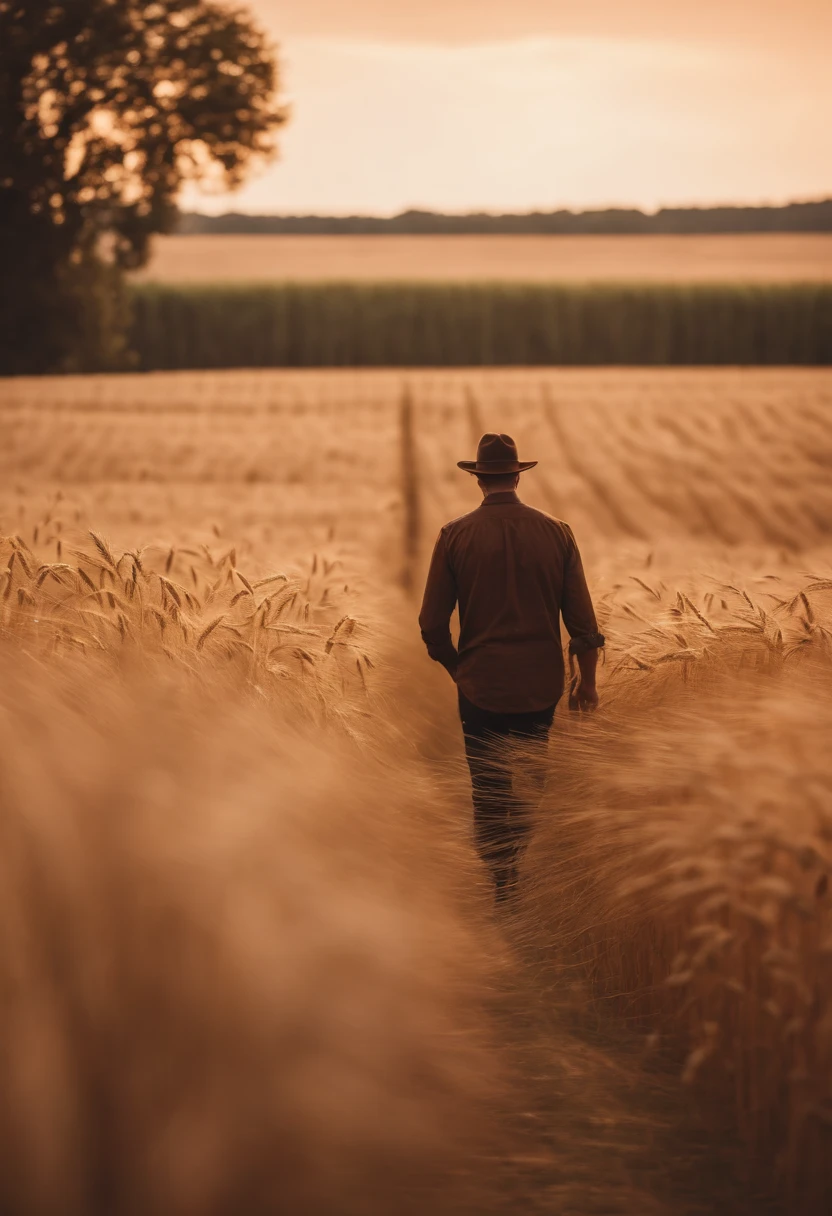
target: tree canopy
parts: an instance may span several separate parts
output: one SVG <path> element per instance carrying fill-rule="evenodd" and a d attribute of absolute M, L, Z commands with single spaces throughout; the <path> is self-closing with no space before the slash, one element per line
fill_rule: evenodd
<path fill-rule="evenodd" d="M 0 318 L 0 371 L 37 370 L 92 361 L 92 354 L 79 357 L 79 345 L 103 339 L 107 316 L 88 318 L 84 333 L 78 330 L 78 308 L 113 314 L 118 271 L 135 267 L 146 260 L 151 233 L 167 230 L 176 220 L 176 200 L 184 184 L 197 180 L 227 191 L 242 181 L 253 159 L 269 157 L 276 151 L 276 132 L 287 117 L 279 99 L 276 54 L 265 36 L 240 8 L 204 0 L 0 0 L 0 247 L 4 268 Z"/>

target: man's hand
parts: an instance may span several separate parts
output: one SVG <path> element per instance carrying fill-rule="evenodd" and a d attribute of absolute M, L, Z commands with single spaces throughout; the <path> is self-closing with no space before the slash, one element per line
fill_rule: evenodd
<path fill-rule="evenodd" d="M 576 675 L 571 684 L 569 698 L 569 709 L 576 712 L 593 712 L 598 708 L 599 698 L 596 687 L 594 682 L 587 682 Z"/>
<path fill-rule="evenodd" d="M 577 654 L 580 674 L 573 679 L 570 689 L 569 704 L 570 709 L 583 712 L 594 712 L 598 707 L 599 699 L 596 687 L 596 673 L 598 658 L 598 650 L 593 648 Z"/>

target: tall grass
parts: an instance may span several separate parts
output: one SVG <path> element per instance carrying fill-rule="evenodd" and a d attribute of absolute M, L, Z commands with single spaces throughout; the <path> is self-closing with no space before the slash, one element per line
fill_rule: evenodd
<path fill-rule="evenodd" d="M 159 655 L 182 675 L 189 674 L 207 683 L 255 685 L 264 696 L 274 692 L 313 713 L 323 700 L 331 713 L 341 713 L 353 694 L 361 696 L 372 661 L 367 630 L 339 604 L 338 571 L 314 554 L 304 579 L 279 572 L 249 579 L 237 566 L 236 547 L 220 552 L 187 548 L 116 550 L 96 532 L 80 537 L 65 533 L 59 521 L 52 519 L 32 548 L 19 534 L 0 539 L 0 630 L 24 644 L 44 651 L 56 660 L 71 654 L 118 656 L 121 665 L 140 665 Z"/>
<path fill-rule="evenodd" d="M 4 1089 L 0 1097 L 0 1201 L 7 1212 L 157 1210 L 206 1216 L 239 1209 L 353 1213 L 488 1211 L 496 1164 L 489 1111 L 503 1101 L 499 1054 L 491 1050 L 494 934 L 487 879 L 469 844 L 470 806 L 452 686 L 425 657 L 398 577 L 415 590 L 434 525 L 471 506 L 471 484 L 453 465 L 483 430 L 506 426 L 541 463 L 520 491 L 540 495 L 539 475 L 557 479 L 556 508 L 577 526 L 608 646 L 598 716 L 556 715 L 548 787 L 524 867 L 518 907 L 501 926 L 528 952 L 534 1003 L 570 998 L 581 1022 L 622 1022 L 656 1070 L 665 1065 L 721 1132 L 726 1126 L 745 1143 L 750 1196 L 776 1184 L 795 1216 L 830 1210 L 832 769 L 832 579 L 829 542 L 829 391 L 826 373 L 551 373 L 541 394 L 538 374 L 435 378 L 433 388 L 403 393 L 400 377 L 163 377 L 11 385 L 0 547 L 0 902 Z M 650 1082 L 628 1089 L 622 1108 L 576 1064 L 564 1089 L 573 1044 L 559 1020 L 528 1066 L 552 1098 L 534 1123 L 554 1126 L 548 1182 L 508 1196 L 505 1210 L 534 1210 L 559 1202 L 571 1211 L 660 1211 L 626 1189 L 593 1191 L 605 1160 L 654 1132 L 628 1119 Z M 67 499 L 40 510 L 40 495 L 57 479 L 83 481 L 102 527 L 88 531 Z M 386 512 L 385 596 L 355 575 Z M 245 499 L 250 451 L 293 474 Z M 320 525 L 324 490 L 341 508 L 337 554 Z M 298 536 L 318 553 L 284 566 Z M 577 1087 L 595 1107 L 579 1130 Z M 137 478 L 140 467 L 153 468 L 162 489 Z"/>
<path fill-rule="evenodd" d="M 402 499 L 403 522 L 402 535 L 402 587 L 406 594 L 413 594 L 416 589 L 416 582 L 419 566 L 421 534 L 422 530 L 418 457 L 413 402 L 409 389 L 405 388 L 402 395 L 399 414 Z"/>
<path fill-rule="evenodd" d="M 832 1197 L 828 1164 L 832 1150 L 832 781 L 828 744 L 832 727 L 832 579 L 821 579 L 777 596 L 773 604 L 735 587 L 723 589 L 723 601 L 643 586 L 656 600 L 642 606 L 643 627 L 634 634 L 622 629 L 628 619 L 614 606 L 605 625 L 616 664 L 604 683 L 604 710 L 594 722 L 563 722 L 552 750 L 550 782 L 527 863 L 525 917 L 528 933 L 562 981 L 583 988 L 583 1000 L 646 1035 L 648 1053 L 669 1059 L 704 1108 L 740 1134 L 751 1177 L 781 1189 L 790 1213 L 825 1213 Z"/>
<path fill-rule="evenodd" d="M 476 903 L 476 865 L 451 822 L 451 808 L 420 770 L 408 745 L 386 724 L 365 628 L 334 602 L 333 582 L 313 559 L 303 580 L 243 573 L 233 551 L 117 550 L 98 532 L 84 536 L 54 516 L 37 541 L 14 535 L 0 540 L 0 749 L 5 758 L 0 773 L 0 1068 L 0 1203 L 5 1213 L 124 1214 L 141 1210 L 180 1216 L 289 1212 L 371 1216 L 488 1211 L 507 1142 L 495 1144 L 490 1110 L 504 1101 L 505 1085 L 491 1044 L 490 1003 L 496 968 L 464 909 Z"/>
<path fill-rule="evenodd" d="M 827 364 L 832 362 L 832 287 L 824 284 L 766 285 L 591 285 L 288 283 L 269 286 L 250 285 L 204 286 L 144 285 L 133 287 L 132 344 L 143 370 L 256 367 L 539 365 Z"/>

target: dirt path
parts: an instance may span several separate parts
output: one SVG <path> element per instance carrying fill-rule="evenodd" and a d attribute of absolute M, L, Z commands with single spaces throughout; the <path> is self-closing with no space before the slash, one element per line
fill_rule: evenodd
<path fill-rule="evenodd" d="M 775 1216 L 776 1206 L 744 1185 L 735 1146 L 697 1118 L 686 1092 L 674 1076 L 645 1069 L 638 1042 L 610 1027 L 594 1028 L 585 1009 L 569 1006 L 567 995 L 545 980 L 545 967 L 525 943 L 522 922 L 507 922 L 506 933 L 516 964 L 499 1013 L 506 1051 L 524 1103 L 513 1117 L 518 1146 L 508 1166 L 507 1209 L 542 1216 L 557 1213 L 566 1216 L 751 1216 Z"/>
<path fill-rule="evenodd" d="M 524 920 L 521 894 L 517 911 L 494 910 L 485 898 L 480 906 L 483 941 L 493 938 L 495 925 L 507 962 L 501 991 L 494 995 L 494 1014 L 513 1094 L 504 1111 L 505 1139 L 512 1146 L 503 1167 L 501 1193 L 495 1197 L 495 1211 L 550 1216 L 776 1216 L 776 1205 L 750 1191 L 742 1177 L 738 1154 L 728 1135 L 697 1118 L 689 1094 L 671 1068 L 664 1072 L 646 1067 L 641 1040 L 616 1025 L 601 1026 L 582 995 L 557 980 L 539 928 Z M 431 774 L 458 806 L 459 828 L 464 831 L 470 815 L 469 793 L 454 702 L 443 674 L 427 663 L 423 668 L 415 641 L 413 655 L 400 655 L 410 678 L 401 704 L 407 713 L 405 727 Z"/>

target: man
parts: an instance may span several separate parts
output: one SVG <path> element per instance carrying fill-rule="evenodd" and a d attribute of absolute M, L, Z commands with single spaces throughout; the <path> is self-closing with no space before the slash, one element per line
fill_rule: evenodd
<path fill-rule="evenodd" d="M 475 837 L 478 850 L 492 870 L 498 900 L 507 896 L 515 880 L 517 855 L 528 828 L 523 806 L 513 789 L 511 745 L 520 743 L 527 752 L 545 750 L 555 710 L 563 691 L 565 676 L 560 627 L 561 614 L 571 638 L 570 651 L 580 667 L 580 683 L 574 686 L 570 703 L 586 712 L 597 708 L 596 673 L 598 650 L 603 646 L 576 542 L 569 526 L 522 503 L 516 492 L 520 474 L 536 466 L 536 461 L 519 462 L 516 445 L 509 435 L 488 433 L 480 440 L 476 461 L 460 461 L 458 467 L 477 477 L 484 501 L 479 508 L 443 527 L 434 550 L 419 620 L 430 657 L 441 663 L 455 680 L 473 793 Z M 450 639 L 450 617 L 458 602 L 460 627 L 458 650 Z"/>

